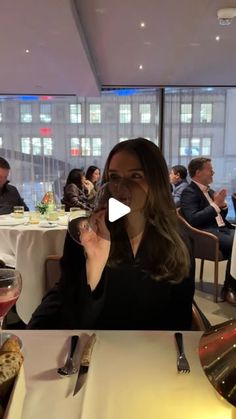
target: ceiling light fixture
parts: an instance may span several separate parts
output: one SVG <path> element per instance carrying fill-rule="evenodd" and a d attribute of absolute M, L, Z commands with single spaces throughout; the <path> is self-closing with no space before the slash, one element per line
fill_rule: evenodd
<path fill-rule="evenodd" d="M 28 54 L 30 51 L 31 50 L 27 49 L 24 51 Z"/>
<path fill-rule="evenodd" d="M 226 26 L 231 24 L 232 20 L 236 15 L 236 8 L 222 8 L 224 9 L 220 9 L 217 11 L 217 15 L 219 22 L 220 25 Z"/>
<path fill-rule="evenodd" d="M 220 40 L 220 36 L 218 34 L 215 38 L 215 39 L 218 43 Z"/>
<path fill-rule="evenodd" d="M 140 69 L 138 70 L 143 70 L 143 65 L 141 63 L 138 68 Z"/>
<path fill-rule="evenodd" d="M 146 24 L 143 20 L 141 23 L 140 21 L 140 26 L 141 28 L 145 28 L 146 26 Z"/>

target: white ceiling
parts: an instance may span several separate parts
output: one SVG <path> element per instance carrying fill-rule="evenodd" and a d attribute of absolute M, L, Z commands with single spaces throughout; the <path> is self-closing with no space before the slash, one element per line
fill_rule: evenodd
<path fill-rule="evenodd" d="M 100 87 L 109 85 L 118 86 L 163 86 L 167 85 L 176 86 L 236 86 L 236 17 L 230 26 L 220 26 L 217 19 L 217 10 L 223 7 L 236 7 L 236 0 L 231 0 L 230 4 L 225 0 L 7 0 L 0 0 L 0 55 L 1 59 L 0 72 L 0 94 L 20 93 L 37 94 L 76 94 L 84 96 L 94 96 L 99 94 Z M 141 20 L 147 24 L 144 29 L 139 28 Z M 143 64 L 143 69 L 139 70 L 139 64 Z M 214 38 L 220 36 L 219 42 Z"/>

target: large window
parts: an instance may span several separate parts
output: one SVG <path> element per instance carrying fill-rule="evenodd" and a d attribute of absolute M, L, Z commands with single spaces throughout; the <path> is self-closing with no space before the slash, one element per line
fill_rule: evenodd
<path fill-rule="evenodd" d="M 46 156 L 50 156 L 52 155 L 53 147 L 52 138 L 50 138 L 44 137 L 43 139 L 43 143 L 44 155 Z"/>
<path fill-rule="evenodd" d="M 119 115 L 119 119 L 120 123 L 124 124 L 125 123 L 131 123 L 131 105 L 129 104 L 120 104 Z"/>
<path fill-rule="evenodd" d="M 95 156 L 101 156 L 101 151 L 102 145 L 101 138 L 97 137 L 93 137 L 95 138 L 92 138 L 92 155 Z"/>
<path fill-rule="evenodd" d="M 212 104 L 210 103 L 203 103 L 201 104 L 200 113 L 200 122 L 203 123 L 211 123 L 212 121 Z"/>
<path fill-rule="evenodd" d="M 51 104 L 47 104 L 49 103 L 45 104 L 40 104 L 40 121 L 46 123 L 50 123 L 52 121 L 51 110 Z"/>
<path fill-rule="evenodd" d="M 75 156 L 76 157 L 80 155 L 81 153 L 80 145 L 80 141 L 79 138 L 76 137 L 72 137 L 70 140 L 70 152 L 71 156 Z"/>
<path fill-rule="evenodd" d="M 211 154 L 211 138 L 191 138 L 193 139 L 185 138 L 181 138 L 180 141 L 180 156 L 193 156 L 191 157 L 198 156 L 210 156 Z"/>
<path fill-rule="evenodd" d="M 91 154 L 90 138 L 86 137 L 83 137 L 81 140 L 81 144 L 82 156 L 90 156 Z"/>
<path fill-rule="evenodd" d="M 149 104 L 141 104 L 139 105 L 140 121 L 142 123 L 150 123 L 151 121 L 151 105 Z"/>
<path fill-rule="evenodd" d="M 90 123 L 101 123 L 101 105 L 99 104 L 90 104 L 89 107 L 89 119 Z"/>
<path fill-rule="evenodd" d="M 31 123 L 32 121 L 32 115 L 31 104 L 20 104 L 20 121 L 23 123 Z"/>
<path fill-rule="evenodd" d="M 33 137 L 32 140 L 32 151 L 33 155 L 41 155 L 42 152 L 41 147 L 41 138 L 37 137 Z"/>
<path fill-rule="evenodd" d="M 82 122 L 81 109 L 81 104 L 70 104 L 70 122 L 74 124 L 80 123 Z"/>
<path fill-rule="evenodd" d="M 181 123 L 191 123 L 192 121 L 192 104 L 188 104 L 184 103 L 186 104 L 181 104 Z"/>
<path fill-rule="evenodd" d="M 22 153 L 26 154 L 30 154 L 31 152 L 31 141 L 30 137 L 21 137 L 21 149 Z"/>
<path fill-rule="evenodd" d="M 229 218 L 235 217 L 230 195 L 236 191 L 236 128 L 235 120 L 236 98 L 236 88 L 185 88 L 167 88 L 163 91 L 165 107 L 164 114 L 163 138 L 159 136 L 159 105 L 159 90 L 154 88 L 110 89 L 102 92 L 100 98 L 61 96 L 20 96 L 0 96 L 0 113 L 4 116 L 0 134 L 3 139 L 1 155 L 9 161 L 11 168 L 11 182 L 16 185 L 30 207 L 33 208 L 36 200 L 41 201 L 44 192 L 51 184 L 59 201 L 63 194 L 63 190 L 69 171 L 75 167 L 82 167 L 86 170 L 89 165 L 96 165 L 103 171 L 106 159 L 112 147 L 120 141 L 141 136 L 157 144 L 160 142 L 168 166 L 181 164 L 187 167 L 190 160 L 200 155 L 209 156 L 212 160 L 215 173 L 212 187 L 216 190 L 224 186 L 228 191 Z M 16 115 L 21 115 L 18 121 Z"/>

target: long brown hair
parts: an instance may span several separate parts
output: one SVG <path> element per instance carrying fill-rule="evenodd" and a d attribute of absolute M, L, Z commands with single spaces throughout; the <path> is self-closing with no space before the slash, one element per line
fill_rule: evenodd
<path fill-rule="evenodd" d="M 103 175 L 103 184 L 109 180 L 108 173 L 111 160 L 115 154 L 124 151 L 136 155 L 140 161 L 149 189 L 144 211 L 147 222 L 147 232 L 148 236 L 145 242 L 145 260 L 140 262 L 141 266 L 153 276 L 157 279 L 166 279 L 178 282 L 188 275 L 189 271 L 189 255 L 186 247 L 179 233 L 177 222 L 176 210 L 171 196 L 168 169 L 164 158 L 159 148 L 152 142 L 143 138 L 136 138 L 118 143 L 111 151 L 107 159 Z M 121 265 L 125 261 L 126 255 L 122 248 L 124 244 L 119 240 L 112 243 L 110 255 L 108 263 L 112 266 L 118 260 Z"/>

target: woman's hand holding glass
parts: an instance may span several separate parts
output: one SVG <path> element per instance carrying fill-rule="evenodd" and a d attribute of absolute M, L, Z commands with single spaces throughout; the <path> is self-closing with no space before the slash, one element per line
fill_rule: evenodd
<path fill-rule="evenodd" d="M 86 255 L 86 263 L 87 281 L 90 286 L 92 290 L 95 289 L 99 282 L 104 268 L 107 262 L 109 256 L 110 248 L 110 234 L 105 221 L 106 214 L 106 210 L 100 210 L 100 211 L 92 213 L 88 219 L 81 220 L 79 228 L 80 234 L 80 241 L 84 248 Z"/>
<path fill-rule="evenodd" d="M 75 241 L 83 246 L 86 257 L 86 263 L 87 281 L 93 291 L 99 283 L 104 268 L 108 260 L 110 249 L 110 233 L 107 227 L 106 222 L 108 202 L 107 197 L 107 188 L 104 188 L 98 196 L 96 203 L 96 208 L 93 212 L 84 210 L 73 211 L 69 217 L 68 230 L 70 235 Z M 104 200 L 104 196 L 106 196 L 105 202 Z"/>

